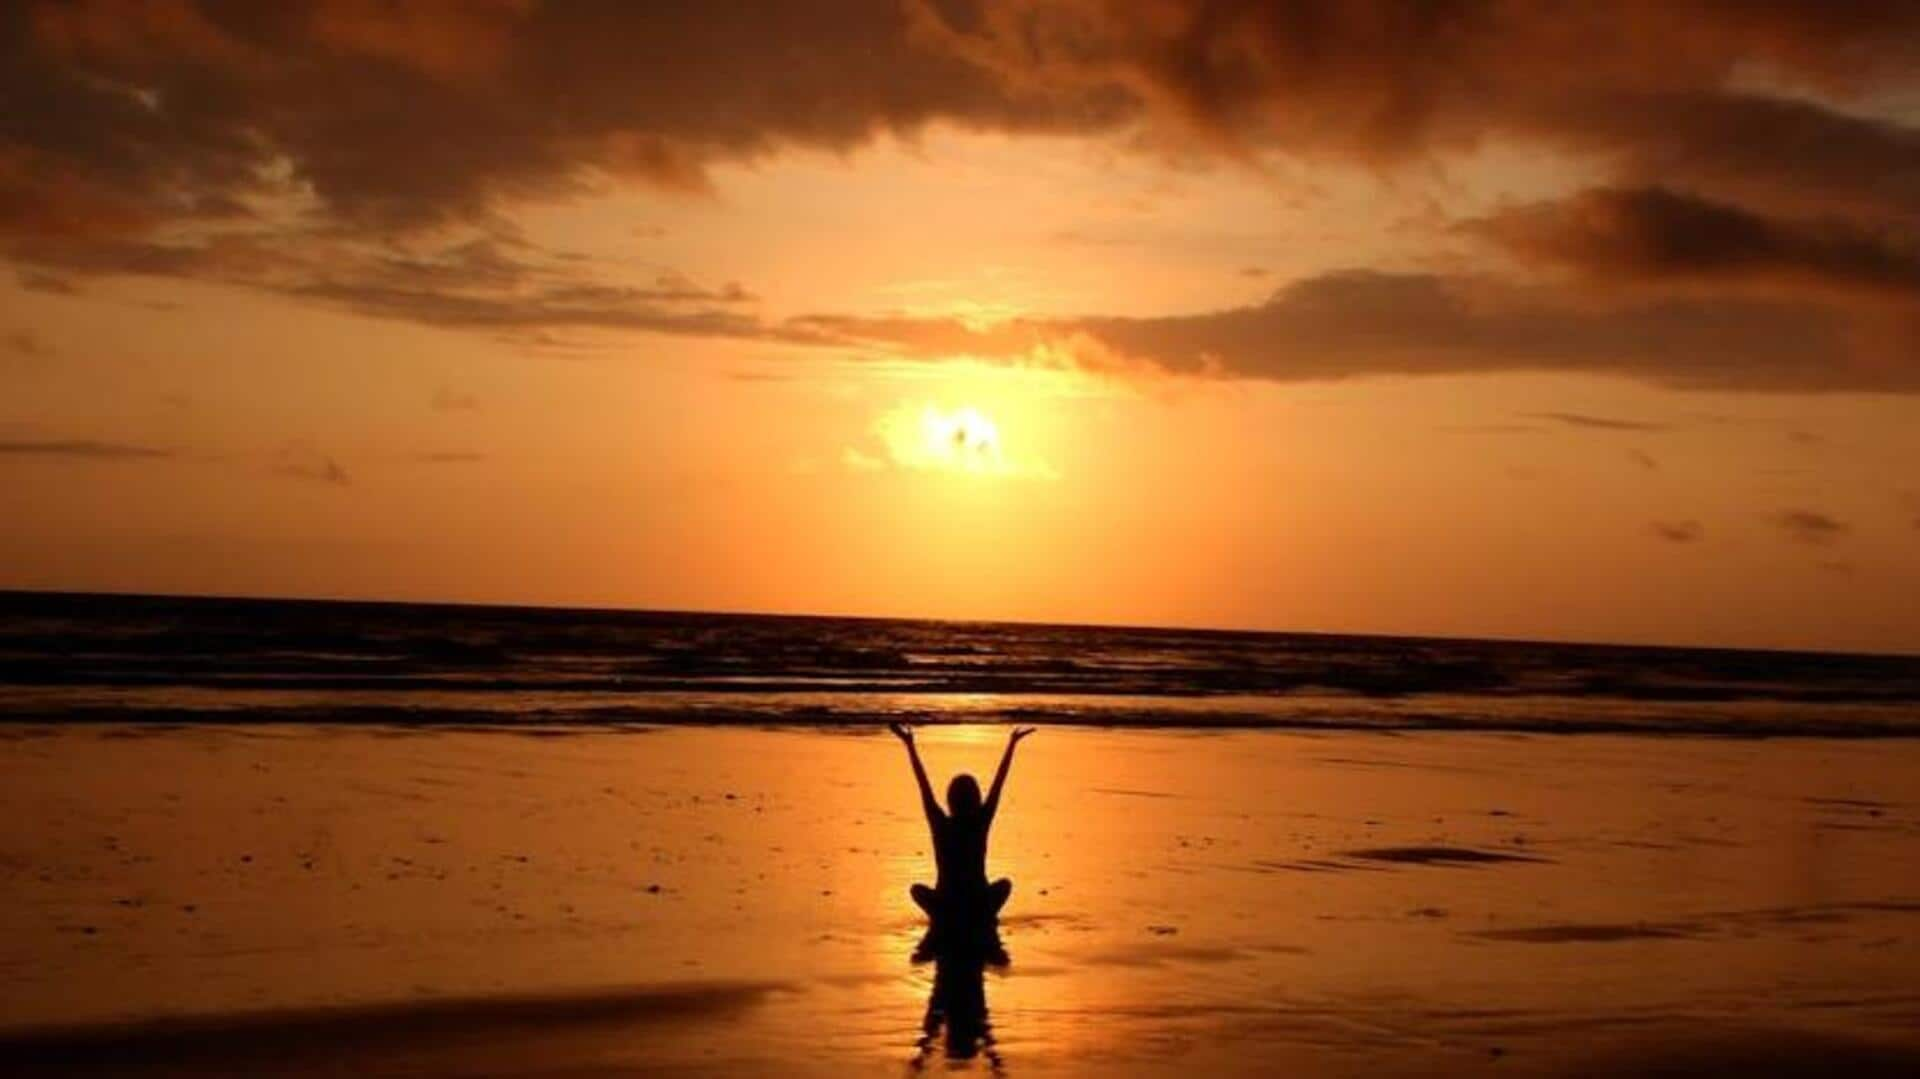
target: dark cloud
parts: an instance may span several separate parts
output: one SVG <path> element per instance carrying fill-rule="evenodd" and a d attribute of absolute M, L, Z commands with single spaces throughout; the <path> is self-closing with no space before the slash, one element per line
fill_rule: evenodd
<path fill-rule="evenodd" d="M 539 4 L 514 0 L 404 5 L 342 0 L 262 5 L 151 0 L 143 3 L 20 3 L 0 18 L 0 96 L 10 103 L 0 135 L 17 160 L 0 192 L 0 229 L 66 236 L 133 231 L 166 219 L 232 220 L 280 174 L 311 189 L 332 216 L 359 227 L 383 230 L 485 218 L 509 200 L 570 195 L 615 177 L 698 191 L 715 161 L 754 159 L 790 145 L 847 150 L 883 132 L 910 134 L 939 119 L 1012 131 L 1087 130 L 1124 116 L 1118 90 L 1059 89 L 1007 78 L 967 58 L 929 31 L 933 15 L 901 0 L 638 5 L 610 0 Z"/>
<path fill-rule="evenodd" d="M 1920 220 L 1920 193 L 1908 179 L 1920 155 L 1920 130 L 1900 122 L 1841 111 L 1823 103 L 1713 90 L 1677 92 L 1601 94 L 1555 117 L 1559 140 L 1599 151 L 1630 186 L 1668 184 L 1797 212 L 1857 214 L 1912 224 Z M 1911 50 L 1916 39 L 1910 28 L 1897 46 Z M 1897 82 L 1911 89 L 1911 72 Z"/>
<path fill-rule="evenodd" d="M 175 451 L 133 444 L 91 440 L 57 439 L 53 440 L 0 440 L 0 456 L 65 458 L 72 459 L 110 461 L 150 460 L 175 457 Z"/>
<path fill-rule="evenodd" d="M 1527 414 L 1533 418 L 1550 420 L 1569 426 L 1581 428 L 1618 431 L 1652 432 L 1666 430 L 1665 425 L 1578 413 L 1551 411 Z"/>
<path fill-rule="evenodd" d="M 752 160 L 794 145 L 845 151 L 885 133 L 912 134 L 937 123 L 1014 132 L 1132 133 L 1232 156 L 1265 147 L 1391 165 L 1495 135 L 1591 151 L 1624 176 L 1736 184 L 1786 197 L 1915 213 L 1920 199 L 1908 181 L 1920 152 L 1912 130 L 1841 107 L 1914 82 L 1920 62 L 1920 17 L 1912 4 L 1679 0 L 1572 6 L 1509 0 L 1372 0 L 1280 5 L 1257 0 L 841 0 L 804 4 L 749 0 L 693 5 L 507 0 L 399 5 L 350 0 L 266 4 L 23 0 L 0 17 L 0 148 L 0 231 L 69 237 L 136 233 L 164 221 L 245 219 L 251 197 L 278 184 L 303 185 L 337 221 L 379 230 L 485 219 L 516 199 L 566 197 L 615 178 L 699 191 L 714 162 Z M 1818 93 L 1789 99 L 1729 89 L 1732 75 L 1770 73 Z"/>
<path fill-rule="evenodd" d="M 1803 509 L 1791 509 L 1782 512 L 1775 517 L 1775 523 L 1785 531 L 1789 537 L 1798 542 L 1819 546 L 1831 544 L 1846 535 L 1849 529 L 1845 523 L 1824 513 Z"/>
<path fill-rule="evenodd" d="M 1697 542 L 1704 537 L 1704 528 L 1699 522 L 1692 520 L 1678 520 L 1674 521 L 1656 521 L 1651 523 L 1651 530 L 1656 537 L 1672 543 L 1685 544 Z"/>
<path fill-rule="evenodd" d="M 1468 226 L 1526 258 L 1568 267 L 1593 277 L 1626 282 L 1696 281 L 1778 286 L 1789 291 L 1810 288 L 1879 295 L 1910 302 L 1920 299 L 1920 235 L 1834 219 L 1800 220 L 1764 216 L 1740 207 L 1656 187 L 1591 189 L 1571 199 L 1511 209 Z"/>
<path fill-rule="evenodd" d="M 609 281 L 558 253 L 535 272 L 507 214 L 522 201 L 571 197 L 627 180 L 699 191 L 713 162 L 754 160 L 794 145 L 846 151 L 886 132 L 911 134 L 938 120 L 1016 132 L 1101 130 L 1123 116 L 1117 93 L 1016 85 L 928 36 L 929 12 L 899 0 L 851 0 L 823 5 L 756 3 L 689 7 L 501 0 L 397 6 L 354 0 L 255 5 L 173 0 L 21 3 L 0 8 L 0 255 L 46 283 L 106 275 L 172 276 L 252 286 L 377 317 L 502 332 L 567 327 L 783 338 L 738 310 L 754 298 L 737 283 L 708 288 L 670 274 L 642 286 Z M 415 248 L 451 233 L 485 238 L 465 254 L 443 244 L 423 258 Z M 295 229 L 274 208 L 293 199 L 316 204 Z"/>
<path fill-rule="evenodd" d="M 330 455 L 304 447 L 288 447 L 277 455 L 273 468 L 274 473 L 287 478 L 335 486 L 347 486 L 351 481 L 345 469 Z"/>
<path fill-rule="evenodd" d="M 1628 452 L 1629 459 L 1646 471 L 1660 471 L 1660 462 L 1650 454 L 1642 450 L 1631 448 Z"/>
<path fill-rule="evenodd" d="M 991 6 L 980 31 L 955 35 L 1010 76 L 1095 86 L 1112 81 L 1128 87 L 1162 128 L 1177 125 L 1199 143 L 1235 152 L 1277 146 L 1298 154 L 1340 155 L 1386 167 L 1501 136 L 1579 152 L 1626 181 L 1726 185 L 1771 201 L 1915 214 L 1920 198 L 1910 181 L 1920 147 L 1913 130 L 1847 107 L 1887 87 L 1912 87 L 1920 56 L 1920 11 L 1891 1 L 1836 5 L 1807 0 L 1744 4 L 1712 0 L 1639 0 L 1598 6 L 1494 0 L 1418 3 L 1372 0 L 1317 4 L 1277 4 L 1261 1 L 1036 3 Z M 1735 74 L 1760 74 L 1813 94 L 1774 96 L 1732 86 Z"/>

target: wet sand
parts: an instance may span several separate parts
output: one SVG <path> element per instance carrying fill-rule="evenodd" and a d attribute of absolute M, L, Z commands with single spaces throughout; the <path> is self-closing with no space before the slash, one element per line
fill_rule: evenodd
<path fill-rule="evenodd" d="M 932 872 L 901 748 L 882 733 L 679 728 L 625 733 L 432 732 L 311 728 L 12 727 L 0 763 L 0 1052 L 16 1072 L 538 1075 L 895 1073 L 914 1064 L 1031 1074 L 1419 1074 L 1439 1071 L 1502 1074 L 1916 1074 L 1920 1057 L 1920 742 L 1045 729 L 1021 749 L 989 866 L 1016 883 L 1002 929 L 1006 966 L 911 962 L 922 924 L 906 889 Z M 967 727 L 925 731 L 921 740 L 937 784 L 957 768 L 990 775 L 1002 731 Z M 925 1029 L 935 989 L 961 1036 Z"/>

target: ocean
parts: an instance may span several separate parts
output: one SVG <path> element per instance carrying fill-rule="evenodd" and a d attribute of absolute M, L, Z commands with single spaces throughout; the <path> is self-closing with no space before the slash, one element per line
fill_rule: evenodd
<path fill-rule="evenodd" d="M 421 604 L 0 592 L 0 722 L 51 724 L 79 722 L 372 724 L 398 726 L 628 729 L 667 724 L 854 727 L 886 721 L 1067 723 L 1110 726 L 1502 731 L 1541 734 L 1623 733 L 1763 737 L 1920 737 L 1920 657 L 1880 656 L 1372 636 Z"/>

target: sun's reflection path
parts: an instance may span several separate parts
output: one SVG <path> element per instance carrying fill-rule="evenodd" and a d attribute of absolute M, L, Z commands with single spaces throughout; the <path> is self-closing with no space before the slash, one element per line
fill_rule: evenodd
<path fill-rule="evenodd" d="M 983 1056 L 994 1075 L 1004 1074 L 1004 1062 L 996 1047 L 985 992 L 986 968 L 1004 969 L 1011 962 L 995 929 L 976 939 L 942 941 L 930 929 L 911 956 L 914 963 L 934 962 L 933 981 L 911 1069 L 922 1070 L 937 1048 L 948 1061 L 966 1062 Z"/>

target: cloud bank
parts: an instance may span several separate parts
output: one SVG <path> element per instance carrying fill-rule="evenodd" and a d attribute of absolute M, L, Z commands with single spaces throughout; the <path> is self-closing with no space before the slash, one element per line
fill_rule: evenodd
<path fill-rule="evenodd" d="M 27 0 L 0 10 L 0 248 L 29 288 L 69 293 L 107 275 L 173 276 L 243 285 L 368 315 L 481 332 L 531 335 L 566 328 L 693 334 L 928 356 L 959 351 L 1016 362 L 1040 350 L 1086 365 L 1279 380 L 1527 369 L 1611 373 L 1677 386 L 1775 390 L 1920 388 L 1920 131 L 1886 103 L 1920 88 L 1920 5 L 1891 2 L 1632 0 L 1606 5 L 1509 0 L 1277 4 L 1240 0 L 850 0 L 682 5 L 494 0 L 396 5 L 363 0 L 246 4 L 203 0 Z M 842 151 L 935 127 L 1099 139 L 1134 152 L 1239 167 L 1276 154 L 1412 175 L 1433 158 L 1496 142 L 1538 149 L 1605 178 L 1590 190 L 1457 224 L 1506 270 L 1412 274 L 1362 266 L 1292 280 L 1259 305 L 1163 317 L 1092 313 L 984 330 L 857 311 L 769 321 L 742 286 L 664 278 L 639 285 L 548 257 L 516 234 L 516 210 L 630 183 L 698 194 L 719 164 L 764 161 L 795 147 Z"/>

